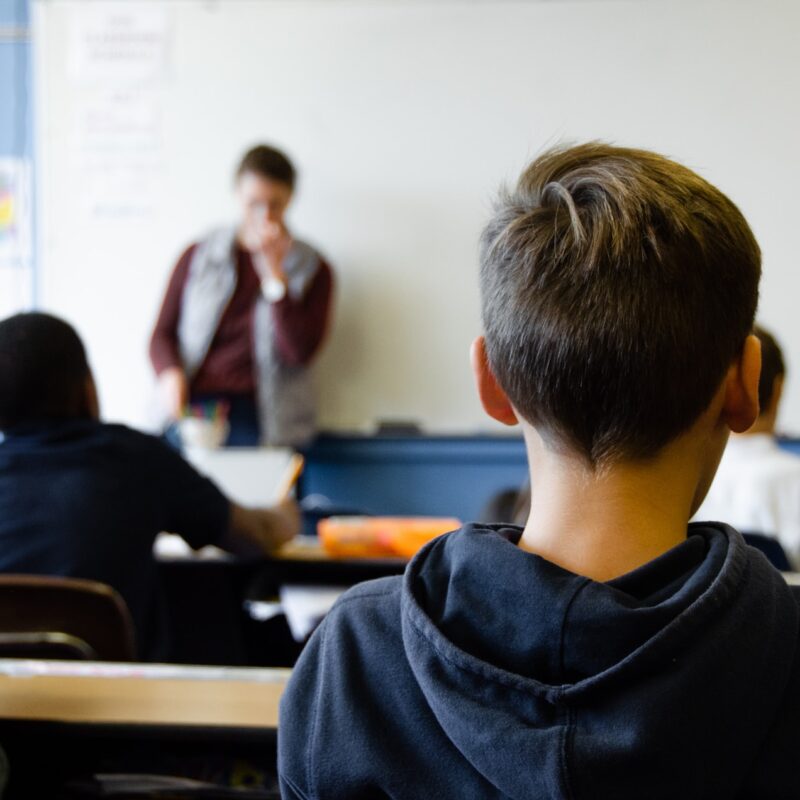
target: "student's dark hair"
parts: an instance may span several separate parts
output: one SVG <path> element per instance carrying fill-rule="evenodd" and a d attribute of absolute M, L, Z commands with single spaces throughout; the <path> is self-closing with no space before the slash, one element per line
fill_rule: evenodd
<path fill-rule="evenodd" d="M 236 173 L 237 181 L 245 172 L 251 172 L 268 179 L 285 184 L 293 191 L 296 180 L 296 172 L 294 166 L 286 155 L 277 149 L 262 144 L 254 147 L 246 152 L 239 163 Z"/>
<path fill-rule="evenodd" d="M 514 189 L 502 191 L 481 240 L 480 270 L 483 320 L 491 370 L 519 413 L 536 427 L 550 447 L 576 452 L 595 465 L 622 459 L 648 459 L 692 425 L 708 405 L 752 328 L 761 269 L 759 247 L 741 212 L 725 195 L 687 168 L 651 152 L 593 143 L 551 150 L 534 160 L 524 171 Z"/>
<path fill-rule="evenodd" d="M 81 414 L 84 408 L 86 379 L 89 374 L 89 368 L 83 344 L 74 329 L 65 321 L 44 313 L 22 313 L 0 321 L 0 430 L 7 430 L 25 422 L 56 418 L 65 418 Z"/>
<path fill-rule="evenodd" d="M 782 350 L 773 336 L 763 327 L 755 325 L 754 332 L 761 342 L 761 372 L 759 382 L 759 404 L 762 413 L 766 412 L 772 402 L 776 379 L 785 375 L 786 371 Z"/>

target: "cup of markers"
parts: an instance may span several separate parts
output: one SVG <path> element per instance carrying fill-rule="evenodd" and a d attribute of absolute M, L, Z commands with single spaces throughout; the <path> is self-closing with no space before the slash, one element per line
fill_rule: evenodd
<path fill-rule="evenodd" d="M 177 425 L 182 445 L 191 448 L 216 449 L 222 447 L 227 439 L 230 428 L 228 420 L 229 404 L 223 401 L 188 405 L 184 410 L 183 416 Z"/>

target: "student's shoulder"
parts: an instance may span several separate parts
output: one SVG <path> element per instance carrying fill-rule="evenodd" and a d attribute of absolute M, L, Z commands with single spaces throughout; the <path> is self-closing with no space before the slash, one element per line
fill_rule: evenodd
<path fill-rule="evenodd" d="M 99 423 L 98 438 L 108 444 L 124 451 L 129 455 L 158 460 L 169 460 L 182 459 L 179 453 L 168 445 L 162 438 L 127 426 L 119 423 Z"/>
<path fill-rule="evenodd" d="M 122 442 L 136 445 L 147 446 L 154 441 L 161 441 L 154 435 L 129 426 L 121 423 L 102 422 L 98 424 L 98 430 L 102 432 L 107 438 Z"/>
<path fill-rule="evenodd" d="M 317 673 L 329 676 L 341 673 L 339 668 L 330 673 L 325 664 L 330 661 L 340 664 L 350 664 L 352 653 L 370 654 L 368 659 L 359 658 L 360 668 L 368 668 L 367 661 L 372 662 L 374 654 L 379 653 L 383 657 L 395 646 L 400 646 L 400 600 L 402 588 L 402 577 L 394 576 L 363 582 L 349 589 L 335 603 L 313 635 L 303 652 L 293 675 L 293 684 L 297 684 L 303 674 Z M 363 647 L 364 642 L 369 642 L 368 647 Z"/>
<path fill-rule="evenodd" d="M 786 688 L 787 694 L 791 699 L 794 710 L 794 723 L 800 732 L 800 585 L 787 582 L 788 586 L 783 591 L 787 589 L 789 594 L 792 598 L 796 607 L 796 623 L 791 630 L 787 624 L 784 634 L 793 640 L 794 647 L 792 653 L 790 675 L 791 676 Z M 783 574 L 780 579 L 781 585 L 786 580 L 787 576 Z"/>
<path fill-rule="evenodd" d="M 754 760 L 740 796 L 741 798 L 768 797 L 772 800 L 787 800 L 797 797 L 797 737 L 800 732 L 800 626 L 796 626 L 794 633 L 795 645 L 783 690 L 780 694 L 771 727 L 763 742 L 754 742 Z M 796 603 L 800 608 L 800 586 L 791 586 L 790 589 Z M 786 635 L 791 636 L 791 632 L 787 630 Z"/>
<path fill-rule="evenodd" d="M 800 494 L 800 457 L 777 446 L 749 457 L 731 458 L 722 462 L 717 481 L 728 485 L 731 489 L 762 493 L 766 492 L 773 495 Z"/>
<path fill-rule="evenodd" d="M 751 460 L 750 465 L 752 470 L 775 477 L 785 477 L 797 480 L 800 476 L 800 457 L 796 453 L 785 450 L 776 443 L 773 447 L 764 457 Z"/>
<path fill-rule="evenodd" d="M 326 622 L 328 629 L 346 627 L 352 631 L 369 630 L 372 636 L 376 631 L 376 623 L 389 623 L 395 630 L 400 611 L 400 600 L 402 592 L 402 576 L 391 576 L 360 583 L 351 588 L 338 599 L 329 613 Z"/>
<path fill-rule="evenodd" d="M 385 729 L 387 720 L 400 709 L 414 703 L 413 677 L 403 652 L 400 612 L 402 578 L 397 576 L 360 583 L 341 596 L 304 648 L 281 700 L 278 746 L 278 764 L 285 797 L 317 797 L 316 786 L 327 786 L 331 796 L 357 796 L 353 788 L 361 784 L 356 774 L 366 752 Z M 335 765 L 328 755 L 336 741 L 345 741 L 352 758 Z"/>
<path fill-rule="evenodd" d="M 800 585 L 790 584 L 789 586 L 789 590 L 798 607 L 798 611 L 800 612 Z M 798 668 L 800 671 L 800 647 L 798 647 L 797 657 L 798 659 Z M 798 643 L 800 646 L 800 625 L 798 631 Z"/>
<path fill-rule="evenodd" d="M 313 645 L 304 656 L 314 655 L 303 660 L 315 664 L 315 669 L 325 670 L 325 662 L 343 660 L 348 663 L 353 652 L 370 653 L 369 663 L 374 662 L 376 654 L 386 654 L 402 646 L 400 616 L 402 585 L 402 576 L 392 576 L 360 583 L 346 591 L 335 603 L 312 638 Z M 368 667 L 367 663 L 362 663 L 362 667 Z"/>

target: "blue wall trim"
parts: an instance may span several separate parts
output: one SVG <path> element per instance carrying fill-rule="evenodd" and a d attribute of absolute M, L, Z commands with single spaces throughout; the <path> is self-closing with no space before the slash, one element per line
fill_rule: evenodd
<path fill-rule="evenodd" d="M 0 158 L 24 158 L 29 162 L 32 182 L 35 169 L 34 156 L 33 62 L 33 44 L 30 29 L 30 0 L 0 0 Z M 31 262 L 20 266 L 30 270 L 30 301 L 36 303 L 35 197 L 31 196 L 32 205 L 30 222 L 34 241 Z"/>
<path fill-rule="evenodd" d="M 402 438 L 322 435 L 306 453 L 307 464 L 298 488 L 300 497 L 319 496 L 320 505 L 324 505 L 323 498 L 341 513 L 366 513 L 380 515 L 418 515 L 453 516 L 465 521 L 476 520 L 491 498 L 500 491 L 520 488 L 527 478 L 527 462 L 523 439 L 492 436 L 465 437 L 425 436 Z"/>
<path fill-rule="evenodd" d="M 0 0 L 0 25 L 15 25 L 28 26 L 30 19 L 30 3 L 26 0 Z"/>
<path fill-rule="evenodd" d="M 31 125 L 31 95 L 29 91 L 30 67 L 30 44 L 26 42 L 10 42 L 0 40 L 0 155 L 5 156 L 30 157 L 33 151 Z"/>

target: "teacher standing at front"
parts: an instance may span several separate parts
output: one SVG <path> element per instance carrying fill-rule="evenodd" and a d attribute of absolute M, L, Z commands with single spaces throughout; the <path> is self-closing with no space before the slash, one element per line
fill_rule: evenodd
<path fill-rule="evenodd" d="M 295 169 L 285 154 L 262 144 L 246 152 L 236 172 L 236 192 L 241 208 L 240 225 L 216 230 L 185 250 L 172 273 L 150 344 L 150 358 L 158 376 L 160 392 L 171 421 L 179 421 L 188 405 L 225 406 L 230 424 L 227 445 L 303 445 L 314 435 L 316 410 L 308 367 L 324 339 L 330 314 L 333 279 L 332 270 L 318 252 L 289 233 L 284 219 L 295 188 Z"/>

